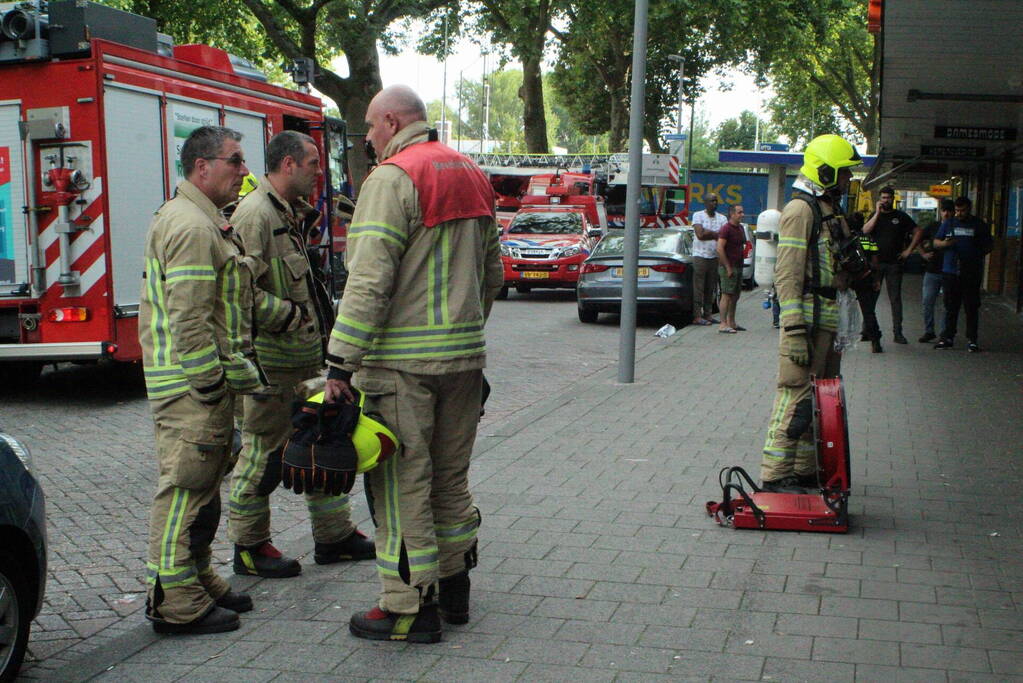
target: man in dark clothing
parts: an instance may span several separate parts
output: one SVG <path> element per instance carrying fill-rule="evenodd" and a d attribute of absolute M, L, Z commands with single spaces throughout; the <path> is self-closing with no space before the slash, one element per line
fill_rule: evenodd
<path fill-rule="evenodd" d="M 874 214 L 867 221 L 863 229 L 864 234 L 871 235 L 878 247 L 879 273 L 880 282 L 887 280 L 887 291 L 892 311 L 894 342 L 901 344 L 909 343 L 902 333 L 902 311 L 901 290 L 903 262 L 915 249 L 920 237 L 916 224 L 910 216 L 894 207 L 895 190 L 891 187 L 886 187 L 881 190 Z"/>
<path fill-rule="evenodd" d="M 976 216 L 971 215 L 972 201 L 965 196 L 955 199 L 955 215 L 940 226 L 933 242 L 935 247 L 945 250 L 943 261 L 943 271 L 944 303 L 946 311 L 944 326 L 939 343 L 935 344 L 934 349 L 948 349 L 952 348 L 957 329 L 960 304 L 965 312 L 966 322 L 967 350 L 972 353 L 979 352 L 978 337 L 980 290 L 985 257 L 992 249 L 992 239 L 988 226 Z"/>
<path fill-rule="evenodd" d="M 920 337 L 919 342 L 925 343 L 934 341 L 937 337 L 935 333 L 935 307 L 938 295 L 942 287 L 943 250 L 934 247 L 933 240 L 941 224 L 952 218 L 954 211 L 954 202 L 950 199 L 943 199 L 939 209 L 941 219 L 922 229 L 922 238 L 918 250 L 924 260 L 925 268 L 922 290 L 922 299 L 925 333 Z"/>
<path fill-rule="evenodd" d="M 882 353 L 883 349 L 880 342 L 881 334 L 876 317 L 875 308 L 880 288 L 879 269 L 877 254 L 878 248 L 871 235 L 863 234 L 862 230 L 864 219 L 861 213 L 854 213 L 847 220 L 851 232 L 858 237 L 862 249 L 869 262 L 871 272 L 868 276 L 860 278 L 853 283 L 852 287 L 856 294 L 862 317 L 861 341 L 870 341 L 872 353 Z"/>

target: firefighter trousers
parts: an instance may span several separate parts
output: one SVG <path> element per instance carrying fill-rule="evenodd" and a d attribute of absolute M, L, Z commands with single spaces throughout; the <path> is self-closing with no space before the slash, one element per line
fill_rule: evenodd
<path fill-rule="evenodd" d="M 242 422 L 242 450 L 234 470 L 228 505 L 228 538 L 237 545 L 256 546 L 271 539 L 269 495 L 280 484 L 282 450 L 292 431 L 292 403 L 297 400 L 296 387 L 299 383 L 321 375 L 321 367 L 316 366 L 302 369 L 263 368 L 272 388 L 268 394 L 244 396 L 244 416 Z M 334 543 L 347 537 L 356 529 L 350 518 L 350 503 L 348 495 L 332 496 L 311 492 L 305 494 L 315 543 Z"/>
<path fill-rule="evenodd" d="M 468 488 L 468 471 L 480 414 L 483 371 L 475 370 L 439 375 L 420 375 L 379 368 L 362 368 L 356 376 L 356 386 L 366 394 L 367 410 L 378 414 L 402 442 L 399 452 L 366 474 L 366 490 L 376 529 L 375 539 L 378 571 L 381 582 L 380 608 L 393 613 L 414 614 L 437 581 L 470 569 L 476 565 L 476 540 L 480 517 Z"/>
<path fill-rule="evenodd" d="M 822 378 L 836 378 L 840 373 L 841 353 L 834 350 L 834 332 L 819 329 L 814 335 L 810 350 L 811 362 L 809 366 L 798 366 L 786 355 L 780 355 L 777 390 L 763 453 L 761 481 L 776 481 L 788 476 L 813 475 L 817 470 L 816 447 L 813 441 L 812 418 L 811 375 Z"/>
<path fill-rule="evenodd" d="M 188 623 L 204 616 L 213 606 L 214 602 L 229 591 L 229 584 L 214 572 L 211 566 L 211 545 L 220 520 L 221 509 L 220 484 L 230 463 L 230 443 L 232 431 L 234 396 L 228 392 L 215 406 L 208 406 L 198 402 L 189 394 L 151 401 L 158 463 L 158 483 L 151 510 L 147 570 L 149 615 L 174 623 Z"/>

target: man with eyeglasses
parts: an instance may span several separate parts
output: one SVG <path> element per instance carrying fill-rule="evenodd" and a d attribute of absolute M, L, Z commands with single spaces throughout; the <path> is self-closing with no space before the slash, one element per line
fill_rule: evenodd
<path fill-rule="evenodd" d="M 240 145 L 241 135 L 229 128 L 205 126 L 192 131 L 182 148 L 181 161 L 185 176 L 173 197 L 157 210 L 147 235 L 139 320 L 139 334 L 146 387 L 154 420 L 158 470 L 157 490 L 151 508 L 147 573 L 148 590 L 146 615 L 158 633 L 216 633 L 239 628 L 239 613 L 253 609 L 250 596 L 235 591 L 211 569 L 211 545 L 221 516 L 220 485 L 229 466 L 235 395 L 265 391 L 266 387 L 251 344 L 251 311 L 264 302 L 252 287 L 252 276 L 260 264 L 244 254 L 240 241 L 220 211 L 235 199 L 248 171 Z M 283 325 L 284 312 L 269 324 Z"/>
<path fill-rule="evenodd" d="M 271 383 L 269 392 L 244 397 L 243 449 L 234 471 L 229 502 L 228 536 L 235 544 L 234 573 L 275 579 L 296 576 L 303 570 L 297 559 L 285 556 L 271 544 L 269 494 L 280 484 L 283 446 L 292 430 L 290 405 L 301 398 L 295 389 L 303 382 L 321 375 L 325 337 L 333 322 L 333 310 L 306 250 L 310 230 L 316 226 L 321 216 L 305 199 L 312 195 L 322 174 L 317 146 L 311 137 L 296 131 L 284 131 L 273 137 L 267 147 L 268 172 L 240 202 L 231 219 L 245 247 L 246 254 L 258 260 L 263 271 L 256 279 L 256 286 L 265 293 L 264 306 L 258 309 L 254 344 L 260 364 Z M 307 491 L 305 496 L 312 524 L 315 563 L 322 564 L 374 558 L 374 543 L 357 530 L 351 520 L 348 494 L 335 496 Z M 268 323 L 284 314 L 284 323 L 275 327 Z"/>

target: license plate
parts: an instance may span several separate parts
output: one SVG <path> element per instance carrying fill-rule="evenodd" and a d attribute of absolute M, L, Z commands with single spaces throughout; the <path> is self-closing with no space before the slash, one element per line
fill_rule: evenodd
<path fill-rule="evenodd" d="M 638 277 L 643 278 L 649 276 L 649 267 L 638 267 Z M 623 267 L 618 267 L 612 269 L 613 276 L 619 278 L 623 277 Z"/>
<path fill-rule="evenodd" d="M 523 271 L 522 275 L 524 279 L 545 279 L 549 278 L 549 273 L 545 271 Z"/>

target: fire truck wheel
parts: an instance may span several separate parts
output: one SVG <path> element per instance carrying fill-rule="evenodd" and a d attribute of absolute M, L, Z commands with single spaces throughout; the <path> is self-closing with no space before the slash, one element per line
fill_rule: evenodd
<path fill-rule="evenodd" d="M 509 293 L 509 286 L 503 286 L 497 294 L 496 299 L 501 300 L 507 300 Z"/>
<path fill-rule="evenodd" d="M 528 294 L 531 290 L 530 286 L 522 285 L 516 285 L 515 288 L 517 293 L 522 294 Z"/>
<path fill-rule="evenodd" d="M 32 361 L 13 361 L 0 363 L 0 385 L 14 391 L 31 387 L 37 380 L 43 367 L 43 363 Z"/>

